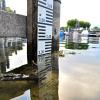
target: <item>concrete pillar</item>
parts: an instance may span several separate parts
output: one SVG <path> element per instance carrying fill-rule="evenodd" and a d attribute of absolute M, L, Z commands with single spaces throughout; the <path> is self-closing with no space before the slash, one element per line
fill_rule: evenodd
<path fill-rule="evenodd" d="M 28 46 L 28 62 L 31 63 L 32 61 L 33 59 L 35 63 L 36 61 L 37 63 L 37 10 L 38 6 L 37 8 L 38 0 L 27 0 L 27 32 Z"/>
<path fill-rule="evenodd" d="M 52 14 L 54 14 L 53 23 L 53 34 L 52 47 L 52 51 L 55 52 L 53 51 L 58 51 L 59 49 L 59 39 L 60 25 L 60 10 L 61 0 L 54 0 L 54 7 L 53 5 L 54 9 L 54 13 Z"/>
<path fill-rule="evenodd" d="M 47 52 L 51 50 L 46 51 L 47 48 L 45 47 L 42 48 L 41 45 L 45 46 L 46 42 L 51 42 L 52 40 L 52 51 L 56 51 L 59 50 L 59 38 L 60 22 L 60 6 L 61 2 L 58 0 L 54 0 L 54 11 L 52 5 L 53 4 L 49 2 L 49 0 L 46 1 L 46 3 L 43 2 L 45 1 L 42 2 L 38 0 L 27 0 L 27 31 L 28 47 L 28 62 L 30 63 L 34 60 L 35 63 L 37 63 L 37 57 L 38 53 L 37 52 L 38 50 L 43 51 L 43 49 L 46 53 Z M 47 33 L 49 32 L 51 27 L 48 26 L 50 25 L 47 24 L 51 24 L 52 26 L 52 24 L 48 18 L 47 20 L 48 16 L 48 15 L 51 16 L 53 15 L 46 14 L 45 13 L 47 13 L 47 10 L 48 9 L 50 10 L 49 13 L 50 13 L 51 10 L 52 13 L 52 9 L 54 12 L 53 21 L 53 38 L 54 39 L 45 37 L 51 35 Z M 39 24 L 43 25 L 42 27 L 41 30 L 46 32 L 45 36 L 44 35 L 40 36 L 43 38 L 39 38 L 40 32 L 39 34 L 40 30 L 38 30 L 40 26 L 36 25 Z M 46 6 L 42 8 L 46 8 L 46 9 L 42 9 L 38 8 L 38 3 L 40 7 L 44 6 L 44 5 Z M 42 12 L 42 13 L 38 15 L 38 10 Z M 52 8 L 50 8 L 49 9 L 47 5 L 48 5 Z M 46 15 L 46 18 L 43 18 L 43 16 L 45 17 Z M 41 11 L 44 11 L 44 13 L 43 15 L 43 12 Z M 40 18 L 40 20 L 37 19 Z M 44 27 L 46 28 L 42 29 Z M 49 27 L 50 28 L 49 29 L 47 28 Z M 48 40 L 52 39 L 51 40 L 51 41 Z M 45 52 L 44 54 L 46 54 Z M 45 11 L 46 10 L 46 12 Z"/>

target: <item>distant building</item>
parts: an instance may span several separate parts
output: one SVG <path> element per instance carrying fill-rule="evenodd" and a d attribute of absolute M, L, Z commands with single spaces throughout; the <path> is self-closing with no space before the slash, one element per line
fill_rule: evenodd
<path fill-rule="evenodd" d="M 74 43 L 78 43 L 79 41 L 79 33 L 76 29 L 73 33 L 73 41 Z"/>
<path fill-rule="evenodd" d="M 5 10 L 6 6 L 6 4 L 5 0 L 1 0 L 0 3 L 0 10 Z"/>
<path fill-rule="evenodd" d="M 89 36 L 88 38 L 89 33 L 88 30 L 83 30 L 81 34 L 81 43 L 88 43 L 88 42 Z"/>
<path fill-rule="evenodd" d="M 89 34 L 88 30 L 83 30 L 81 34 L 83 37 L 87 37 Z"/>

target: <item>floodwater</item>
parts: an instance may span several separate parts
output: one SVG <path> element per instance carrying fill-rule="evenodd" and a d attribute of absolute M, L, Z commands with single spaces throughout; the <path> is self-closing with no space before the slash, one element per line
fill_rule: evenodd
<path fill-rule="evenodd" d="M 64 51 L 65 55 L 65 57 L 61 58 L 59 58 L 59 100 L 100 100 L 100 94 L 99 96 L 100 90 L 100 58 L 100 43 L 99 38 L 95 39 L 93 37 L 92 42 L 90 37 L 90 42 L 88 48 L 88 49 L 79 50 L 77 49 L 67 49 Z"/>
<path fill-rule="evenodd" d="M 52 54 L 45 55 L 41 57 L 39 55 L 37 66 L 35 66 L 28 64 L 27 59 L 27 40 L 22 38 L 1 38 L 0 41 L 0 92 L 0 100 L 100 100 L 100 71 L 100 60 L 99 62 L 100 56 L 100 39 L 97 37 L 90 37 L 87 43 L 85 44 L 78 44 L 76 43 L 73 45 L 74 47 L 67 44 L 67 46 L 63 43 L 64 46 L 59 47 L 61 51 L 63 51 L 64 56 L 58 56 L 58 54 L 50 55 Z"/>

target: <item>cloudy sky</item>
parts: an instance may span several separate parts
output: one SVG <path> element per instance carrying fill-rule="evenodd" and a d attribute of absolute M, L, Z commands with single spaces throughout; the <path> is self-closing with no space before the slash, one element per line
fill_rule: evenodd
<path fill-rule="evenodd" d="M 27 13 L 27 0 L 6 0 L 6 6 L 9 6 L 11 9 L 16 10 L 16 13 L 26 15 Z"/>
<path fill-rule="evenodd" d="M 62 0 L 61 11 L 61 26 L 66 25 L 67 20 L 71 19 L 72 18 L 76 18 L 80 20 L 88 21 L 93 25 L 91 26 L 99 25 L 100 27 L 100 13 L 99 15 L 100 9 L 100 0 Z"/>
<path fill-rule="evenodd" d="M 89 21 L 92 25 L 93 26 L 97 26 L 99 25 L 100 27 L 100 16 L 99 12 L 100 6 L 100 0 L 60 0 L 62 1 L 61 8 L 61 26 L 65 26 L 67 21 L 68 20 L 74 18 L 76 18 L 80 20 Z M 8 6 L 9 6 L 13 9 L 15 9 L 17 13 L 21 14 L 26 15 L 27 11 L 27 0 L 6 0 L 7 7 Z"/>

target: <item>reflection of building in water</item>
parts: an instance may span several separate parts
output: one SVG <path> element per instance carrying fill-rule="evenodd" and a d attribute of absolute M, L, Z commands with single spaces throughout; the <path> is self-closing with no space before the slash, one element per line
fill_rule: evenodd
<path fill-rule="evenodd" d="M 24 62 L 26 64 L 27 63 L 26 59 L 27 61 L 27 51 L 26 47 L 27 49 L 26 41 L 22 41 L 24 40 L 20 38 L 0 38 L 0 60 L 1 72 L 3 73 L 11 70 L 12 69 L 16 68 L 17 67 L 21 67 L 19 66 L 24 65 Z M 17 64 L 20 63 L 19 65 Z"/>
<path fill-rule="evenodd" d="M 7 47 L 14 47 L 21 46 L 22 42 L 22 39 L 20 38 L 5 38 L 5 42 L 6 40 L 5 45 Z"/>
<path fill-rule="evenodd" d="M 0 83 L 0 87 L 3 87 L 0 90 L 0 100 L 14 100 L 19 99 L 17 100 L 22 100 L 22 98 L 29 98 L 26 100 L 59 100 L 58 97 L 58 71 L 59 73 L 58 68 L 58 59 L 56 56 L 55 58 L 50 55 L 44 55 L 46 56 L 39 57 L 38 62 L 38 67 L 39 69 L 37 70 L 38 74 L 38 83 L 37 81 L 34 85 L 34 80 L 30 81 L 9 81 L 5 82 L 1 81 Z M 52 61 L 52 66 L 51 64 Z M 41 66 L 41 70 L 40 68 Z M 17 85 L 17 89 L 16 87 Z M 13 92 L 12 90 L 13 88 Z M 51 59 L 52 58 L 54 59 Z"/>

